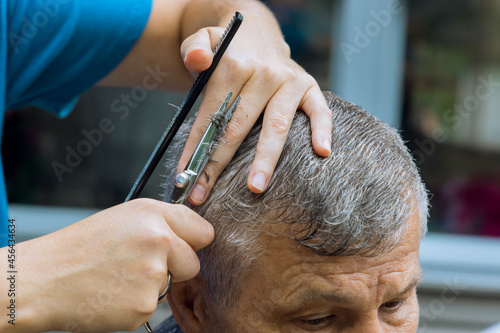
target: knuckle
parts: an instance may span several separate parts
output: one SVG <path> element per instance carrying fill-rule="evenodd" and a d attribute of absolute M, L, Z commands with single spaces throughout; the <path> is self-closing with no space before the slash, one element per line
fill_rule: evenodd
<path fill-rule="evenodd" d="M 322 125 L 328 128 L 330 127 L 331 121 L 333 117 L 332 111 L 327 107 L 321 107 L 320 109 L 319 107 L 317 111 L 323 119 L 324 116 L 324 120 L 329 121 L 326 123 L 322 123 Z"/>
<path fill-rule="evenodd" d="M 282 112 L 280 112 L 270 117 L 269 121 L 269 125 L 272 131 L 277 134 L 281 136 L 282 136 L 286 135 L 289 129 L 289 127 L 290 123 L 288 117 Z"/>
<path fill-rule="evenodd" d="M 163 262 L 159 261 L 158 260 L 155 264 L 151 264 L 150 266 L 149 273 L 147 277 L 151 279 L 151 280 L 155 280 L 159 282 L 161 284 L 165 282 L 168 272 L 166 266 Z"/>
<path fill-rule="evenodd" d="M 325 123 L 321 125 L 320 126 L 320 130 L 325 132 L 327 133 L 331 131 L 331 123 Z"/>
<path fill-rule="evenodd" d="M 142 244 L 146 244 L 148 248 L 157 250 L 166 248 L 169 249 L 173 247 L 175 243 L 175 235 L 170 229 L 167 225 L 167 223 L 153 223 L 147 220 L 141 226 L 134 234 L 134 238 L 140 240 Z M 152 267 L 148 267 L 149 271 Z"/>
<path fill-rule="evenodd" d="M 251 71 L 252 66 L 245 60 L 239 57 L 230 56 L 227 54 L 228 56 L 225 58 L 223 63 L 226 68 L 227 71 L 231 72 L 237 77 L 248 77 Z"/>
<path fill-rule="evenodd" d="M 172 216 L 181 220 L 188 219 L 190 215 L 192 212 L 188 207 L 184 205 L 174 204 L 170 204 L 169 209 L 170 207 L 171 215 Z"/>
<path fill-rule="evenodd" d="M 157 243 L 156 239 L 164 237 L 162 235 L 167 232 L 164 223 L 158 223 L 163 221 L 163 208 L 159 205 L 166 204 L 153 199 L 141 198 L 130 201 L 126 215 L 130 218 L 126 218 L 125 222 L 129 221 L 131 224 L 130 226 L 134 232 L 129 234 L 129 239 L 135 242 L 140 241 L 153 241 L 156 245 Z"/>
<path fill-rule="evenodd" d="M 156 300 L 154 296 L 150 297 L 146 297 L 143 295 L 137 295 L 140 297 L 131 298 L 131 302 L 127 303 L 126 310 L 127 308 L 127 314 L 123 316 L 121 324 L 121 330 L 126 331 L 135 331 L 145 323 L 149 319 L 156 309 L 157 305 Z"/>
<path fill-rule="evenodd" d="M 175 205 L 171 205 L 172 209 L 171 213 L 172 219 L 175 219 L 177 221 L 196 221 L 198 216 L 192 209 L 185 205 L 173 204 Z M 172 231 L 168 229 L 165 236 L 164 240 L 170 247 L 174 242 L 178 240 L 178 236 Z"/>
<path fill-rule="evenodd" d="M 168 230 L 164 229 L 160 229 L 155 232 L 156 233 L 151 233 L 153 238 L 152 240 L 151 240 L 154 245 L 161 246 L 165 246 L 170 249 L 173 245 L 174 241 L 174 237 L 173 232 L 169 232 Z"/>
<path fill-rule="evenodd" d="M 320 109 L 326 114 L 326 115 L 329 119 L 333 118 L 333 113 L 331 109 L 327 106 L 324 107 Z"/>
<path fill-rule="evenodd" d="M 275 158 L 272 156 L 275 155 L 270 152 L 267 152 L 259 151 L 257 155 L 256 156 L 255 160 L 267 165 L 274 165 L 275 163 Z"/>
<path fill-rule="evenodd" d="M 318 85 L 317 84 L 316 79 L 310 74 L 306 72 L 304 72 L 304 80 L 310 87 Z"/>
<path fill-rule="evenodd" d="M 296 81 L 296 80 L 298 77 L 298 73 L 296 68 L 293 67 L 295 66 L 286 66 L 280 70 L 280 77 L 281 77 L 283 81 L 287 81 L 291 82 Z"/>
<path fill-rule="evenodd" d="M 309 98 L 314 98 L 311 96 L 315 95 L 313 93 L 315 89 L 319 89 L 321 91 L 316 81 L 311 75 L 307 74 L 306 75 L 303 79 L 304 93 Z M 324 100 L 324 97 L 320 97 L 323 98 Z"/>
<path fill-rule="evenodd" d="M 257 79 L 262 82 L 273 82 L 277 81 L 278 76 L 277 73 L 271 65 L 267 63 L 262 63 L 259 67 L 255 74 Z"/>
<path fill-rule="evenodd" d="M 243 130 L 241 126 L 237 121 L 234 120 L 229 122 L 225 130 L 224 136 L 229 143 L 237 142 L 240 141 L 243 135 Z"/>
<path fill-rule="evenodd" d="M 146 299 L 143 298 L 142 301 L 136 303 L 134 310 L 136 314 L 136 319 L 131 323 L 132 331 L 139 327 L 147 321 L 149 317 L 153 314 L 156 309 L 157 305 L 157 299 L 154 294 Z"/>
<path fill-rule="evenodd" d="M 146 260 L 142 267 L 143 275 L 145 281 L 153 281 L 159 283 L 157 284 L 162 284 L 166 281 L 166 277 L 168 273 L 165 263 L 158 259 L 154 260 Z"/>

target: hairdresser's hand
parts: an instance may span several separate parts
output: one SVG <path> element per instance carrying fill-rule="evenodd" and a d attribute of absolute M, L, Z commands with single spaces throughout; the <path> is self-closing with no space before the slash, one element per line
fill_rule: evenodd
<path fill-rule="evenodd" d="M 19 269 L 18 306 L 26 305 L 18 314 L 19 332 L 35 332 L 56 330 L 86 332 L 106 332 L 136 329 L 147 321 L 157 306 L 158 295 L 166 287 L 167 271 L 172 272 L 173 282 L 187 280 L 195 276 L 199 270 L 199 261 L 194 251 L 208 245 L 213 240 L 213 229 L 211 225 L 195 213 L 181 205 L 172 205 L 148 199 L 138 199 L 103 211 L 55 233 L 19 245 L 19 257 L 24 267 Z"/>
<path fill-rule="evenodd" d="M 290 51 L 273 16 L 257 2 L 246 2 L 255 5 L 253 9 L 241 10 L 244 17 L 243 23 L 208 83 L 200 109 L 179 165 L 179 171 L 185 166 L 206 128 L 212 113 L 216 111 L 228 92 L 233 91 L 233 101 L 239 93 L 243 98 L 226 131 L 226 139 L 215 152 L 212 158 L 215 162 L 208 163 L 206 169 L 208 177 L 201 177 L 190 198 L 191 203 L 200 204 L 205 200 L 216 179 L 231 159 L 237 149 L 260 115 L 264 111 L 263 126 L 257 149 L 257 153 L 248 177 L 248 186 L 252 192 L 259 193 L 266 189 L 285 142 L 294 115 L 297 109 L 303 110 L 311 119 L 312 135 L 312 142 L 315 152 L 322 156 L 329 156 L 331 144 L 331 113 L 316 81 L 290 58 Z M 209 67 L 212 60 L 212 50 L 224 31 L 224 27 L 210 27 L 201 29 L 185 38 L 181 48 L 181 55 L 187 68 L 195 74 Z M 233 9 L 224 6 L 217 9 L 217 14 L 221 16 L 220 25 L 225 27 L 234 13 Z M 197 13 L 194 9 L 187 17 L 196 17 Z"/>

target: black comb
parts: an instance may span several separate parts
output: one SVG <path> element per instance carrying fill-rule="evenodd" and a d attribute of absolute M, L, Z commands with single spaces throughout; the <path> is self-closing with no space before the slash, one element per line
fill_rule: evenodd
<path fill-rule="evenodd" d="M 238 12 L 236 12 L 213 51 L 214 55 L 211 66 L 206 70 L 200 73 L 172 120 L 168 127 L 162 136 L 129 193 L 124 202 L 137 198 L 139 196 L 154 170 L 160 161 L 167 148 L 182 124 L 211 76 L 242 22 L 243 16 Z"/>

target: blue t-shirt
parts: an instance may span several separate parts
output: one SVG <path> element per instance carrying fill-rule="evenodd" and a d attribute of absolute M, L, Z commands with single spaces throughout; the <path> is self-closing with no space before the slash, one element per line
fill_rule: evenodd
<path fill-rule="evenodd" d="M 4 112 L 30 105 L 41 107 L 59 116 L 65 116 L 71 111 L 80 95 L 113 70 L 129 52 L 144 30 L 151 10 L 151 0 L 0 0 L 0 138 L 2 132 Z M 7 244 L 7 228 L 8 220 L 6 192 L 2 165 L 0 160 L 0 248 Z"/>

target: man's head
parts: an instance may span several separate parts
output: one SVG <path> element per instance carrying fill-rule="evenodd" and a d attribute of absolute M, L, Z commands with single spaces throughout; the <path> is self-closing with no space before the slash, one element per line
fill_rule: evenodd
<path fill-rule="evenodd" d="M 414 332 L 419 319 L 415 291 L 420 275 L 418 260 L 419 240 L 426 233 L 427 195 L 412 159 L 397 132 L 356 106 L 327 92 L 326 97 L 333 114 L 332 153 L 328 158 L 317 157 L 312 148 L 310 127 L 308 117 L 300 112 L 296 115 L 283 151 L 267 191 L 262 194 L 254 194 L 247 189 L 246 180 L 255 153 L 260 127 L 256 126 L 242 144 L 232 161 L 218 179 L 210 196 L 203 205 L 191 207 L 215 226 L 215 241 L 199 252 L 201 271 L 196 279 L 172 286 L 170 301 L 177 320 L 185 332 L 286 332 L 331 331 L 374 332 L 378 330 Z M 181 151 L 180 142 L 185 142 L 188 130 L 184 129 L 174 150 Z M 170 193 L 172 177 L 168 177 L 166 193 Z M 172 164 L 167 170 L 175 170 Z"/>

